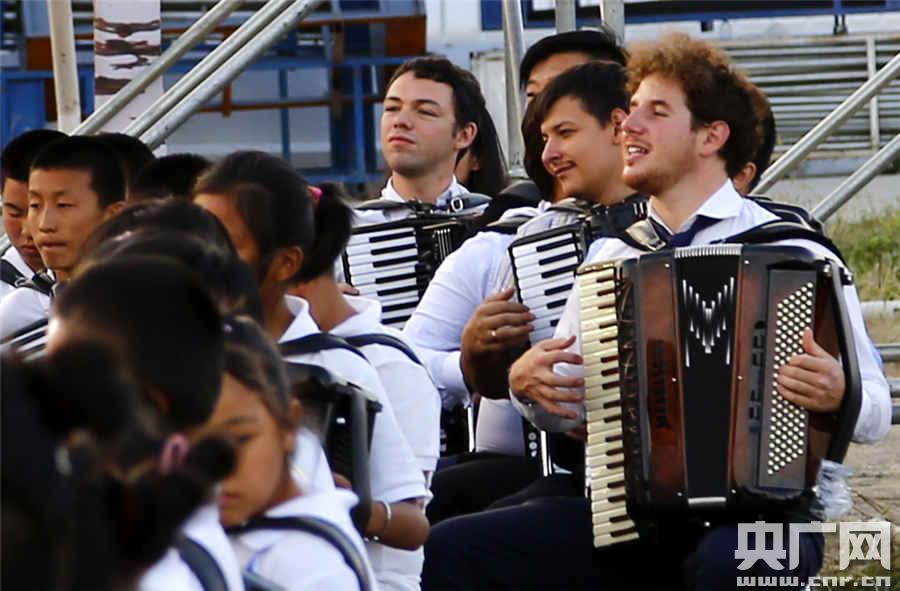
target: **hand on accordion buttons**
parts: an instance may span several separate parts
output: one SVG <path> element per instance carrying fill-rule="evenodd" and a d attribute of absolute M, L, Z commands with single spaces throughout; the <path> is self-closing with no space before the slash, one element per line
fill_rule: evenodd
<path fill-rule="evenodd" d="M 462 337 L 462 350 L 469 355 L 476 355 L 492 352 L 499 352 L 510 348 L 527 345 L 529 335 L 533 329 L 532 321 L 534 316 L 524 304 L 510 301 L 515 291 L 511 288 L 487 297 L 471 316 L 464 329 Z"/>
<path fill-rule="evenodd" d="M 566 363 L 580 365 L 583 361 L 581 355 L 565 350 L 574 343 L 575 336 L 562 339 L 551 339 L 542 341 L 530 349 L 515 361 L 510 370 L 509 381 L 511 391 L 520 398 L 527 398 L 539 404 L 549 413 L 568 418 L 577 418 L 575 411 L 560 406 L 558 402 L 579 402 L 583 400 L 583 394 L 561 388 L 576 388 L 583 387 L 585 381 L 580 377 L 558 375 L 552 370 L 557 363 Z"/>
<path fill-rule="evenodd" d="M 794 356 L 789 362 L 781 368 L 777 376 L 777 390 L 784 398 L 810 411 L 819 412 L 832 412 L 839 409 L 845 390 L 845 380 L 841 363 L 815 342 L 811 329 L 805 329 L 802 342 L 804 354 Z"/>

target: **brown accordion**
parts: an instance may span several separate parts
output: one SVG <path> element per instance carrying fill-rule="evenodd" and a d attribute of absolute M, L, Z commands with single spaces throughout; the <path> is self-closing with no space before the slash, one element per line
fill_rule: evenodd
<path fill-rule="evenodd" d="M 588 440 L 586 448 L 595 543 L 598 547 L 633 539 L 656 517 L 675 514 L 713 516 L 729 511 L 759 510 L 811 498 L 822 458 L 841 461 L 849 444 L 861 402 L 860 380 L 852 334 L 844 307 L 841 267 L 800 247 L 722 244 L 671 249 L 622 261 L 587 265 L 578 271 L 585 376 Z M 775 388 L 774 375 L 794 355 L 802 352 L 802 333 L 809 326 L 817 342 L 842 361 L 847 387 L 841 410 L 834 415 L 809 412 L 783 399 Z"/>

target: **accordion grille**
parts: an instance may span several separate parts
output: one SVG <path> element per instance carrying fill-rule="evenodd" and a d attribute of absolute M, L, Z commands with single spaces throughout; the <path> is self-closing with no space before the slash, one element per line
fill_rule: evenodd
<path fill-rule="evenodd" d="M 586 468 L 590 485 L 592 524 L 595 547 L 601 547 L 638 538 L 637 528 L 627 513 L 626 500 L 625 452 L 623 445 L 622 412 L 619 384 L 619 366 L 618 329 L 616 311 L 616 263 L 600 263 L 580 270 L 578 284 L 581 306 L 581 326 L 585 379 L 585 398 L 588 438 L 586 448 Z"/>
<path fill-rule="evenodd" d="M 772 382 L 772 404 L 771 427 L 768 433 L 766 471 L 770 477 L 804 455 L 806 448 L 806 437 L 808 416 L 805 410 L 782 397 Z M 773 370 L 776 375 L 785 364 L 795 355 L 803 354 L 802 337 L 805 328 L 812 327 L 814 308 L 814 286 L 810 281 L 777 304 L 775 344 Z"/>

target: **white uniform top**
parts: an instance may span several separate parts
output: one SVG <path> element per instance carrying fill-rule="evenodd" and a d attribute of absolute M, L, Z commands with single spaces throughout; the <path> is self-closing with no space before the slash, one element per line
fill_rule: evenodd
<path fill-rule="evenodd" d="M 449 409 L 469 399 L 469 392 L 464 380 L 460 364 L 460 350 L 462 334 L 468 320 L 484 299 L 505 287 L 500 276 L 507 258 L 507 249 L 516 236 L 492 231 L 483 231 L 470 238 L 457 250 L 448 256 L 436 272 L 413 315 L 407 322 L 403 332 L 414 344 L 440 392 L 444 408 Z M 508 401 L 482 398 L 476 428 L 476 450 L 516 455 L 524 454 L 524 442 L 520 418 Z M 538 207 L 515 208 L 504 212 L 501 221 L 513 217 L 534 217 L 546 210 L 551 204 L 545 201 Z"/>
<path fill-rule="evenodd" d="M 199 508 L 182 526 L 182 533 L 192 540 L 202 545 L 216 561 L 224 576 L 229 591 L 238 591 L 244 589 L 239 563 L 219 522 L 218 509 L 213 502 Z M 161 560 L 144 573 L 138 583 L 138 591 L 168 591 L 173 589 L 203 591 L 200 582 L 174 548 L 170 548 Z"/>
<path fill-rule="evenodd" d="M 891 422 L 891 400 L 887 382 L 882 372 L 880 363 L 867 335 L 855 286 L 844 286 L 844 294 L 855 341 L 862 382 L 863 397 L 861 409 L 854 433 L 854 440 L 860 442 L 874 442 L 886 436 Z M 677 230 L 682 231 L 690 227 L 698 215 L 703 215 L 720 221 L 698 232 L 692 244 L 707 244 L 736 234 L 777 218 L 751 200 L 741 198 L 729 180 L 705 201 L 703 205 Z M 541 428 L 556 431 L 568 431 L 584 421 L 584 407 L 582 403 L 566 405 L 580 413 L 576 420 L 565 419 L 546 412 L 538 405 L 524 405 L 513 396 L 512 400 L 524 415 Z M 554 336 L 560 338 L 576 335 L 576 340 L 570 350 L 581 353 L 580 310 L 577 292 L 572 291 Z M 586 260 L 590 263 L 637 256 L 642 253 L 615 238 L 593 244 Z M 834 259 L 834 254 L 819 244 L 803 240 L 786 240 L 776 244 L 801 246 L 819 255 Z M 581 365 L 557 364 L 555 372 L 565 375 L 583 376 L 583 369 Z M 653 209 L 651 200 L 648 214 L 657 222 L 663 223 Z"/>
<path fill-rule="evenodd" d="M 354 591 L 360 588 L 358 580 L 337 549 L 329 542 L 313 534 L 294 530 L 254 530 L 228 537 L 240 564 L 246 569 L 290 591 L 330 589 Z M 329 491 L 318 491 L 306 492 L 267 511 L 265 515 L 271 517 L 305 516 L 325 521 L 337 527 L 359 550 L 366 565 L 370 580 L 375 583 L 375 576 L 365 554 L 363 542 L 353 525 L 348 512 L 357 502 L 356 496 L 350 491 L 335 489 Z"/>
<path fill-rule="evenodd" d="M 34 275 L 34 271 L 29 267 L 15 247 L 10 246 L 2 256 L 2 259 L 8 262 L 20 273 L 28 280 Z M 0 301 L 17 288 L 0 280 Z"/>
<path fill-rule="evenodd" d="M 382 407 L 375 420 L 370 455 L 370 486 L 372 498 L 390 503 L 415 498 L 430 499 L 430 493 L 411 449 L 399 427 L 390 401 L 373 367 L 354 353 L 341 349 L 330 349 L 311 354 L 291 356 L 285 360 L 318 365 L 327 369 L 342 379 L 360 386 L 375 394 Z M 405 555 L 414 553 L 393 549 L 375 542 L 366 542 L 367 552 L 381 587 L 387 589 L 417 589 L 422 564 L 414 572 L 410 571 L 409 561 Z M 281 343 L 321 331 L 310 315 L 307 301 L 294 296 L 286 296 L 287 306 L 296 317 L 281 338 Z M 322 477 L 316 477 L 312 488 L 323 481 Z M 300 446 L 304 442 L 298 439 Z"/>
<path fill-rule="evenodd" d="M 48 318 L 51 304 L 51 298 L 38 290 L 28 287 L 18 287 L 7 294 L 0 302 L 0 339 L 5 337 L 37 321 Z"/>
<path fill-rule="evenodd" d="M 440 397 L 426 369 L 413 361 L 397 348 L 372 343 L 361 348 L 371 364 L 375 368 L 391 402 L 397 421 L 416 458 L 421 470 L 432 473 L 435 469 L 439 455 L 440 421 Z M 414 345 L 399 331 L 381 324 L 381 305 L 377 301 L 361 297 L 344 296 L 357 313 L 332 329 L 331 333 L 343 337 L 374 333 L 385 334 L 398 339 L 412 349 Z"/>

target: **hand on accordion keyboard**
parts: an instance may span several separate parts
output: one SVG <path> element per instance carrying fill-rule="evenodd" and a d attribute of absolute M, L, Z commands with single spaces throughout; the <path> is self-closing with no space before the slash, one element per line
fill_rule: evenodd
<path fill-rule="evenodd" d="M 581 355 L 565 350 L 574 343 L 575 336 L 564 339 L 551 339 L 542 341 L 530 349 L 515 361 L 510 370 L 509 377 L 510 390 L 520 398 L 526 398 L 541 405 L 548 412 L 566 418 L 577 418 L 575 411 L 560 406 L 558 402 L 579 402 L 583 400 L 583 394 L 562 388 L 579 388 L 584 386 L 584 378 L 559 375 L 552 370 L 557 363 L 565 363 L 581 365 L 583 361 Z"/>
<path fill-rule="evenodd" d="M 475 356 L 503 351 L 507 349 L 527 345 L 529 335 L 533 329 L 534 316 L 524 304 L 510 301 L 514 293 L 514 289 L 510 288 L 486 298 L 471 316 L 464 329 L 462 337 L 462 350 L 467 354 Z"/>
<path fill-rule="evenodd" d="M 339 289 L 340 293 L 347 295 L 355 296 L 360 295 L 359 289 L 348 283 L 344 283 L 342 282 L 337 284 Z"/>
<path fill-rule="evenodd" d="M 795 356 L 779 371 L 777 388 L 780 394 L 788 400 L 810 411 L 817 412 L 833 412 L 840 408 L 845 389 L 845 380 L 841 363 L 816 343 L 811 330 L 807 328 L 804 333 L 802 342 L 805 354 Z"/>

